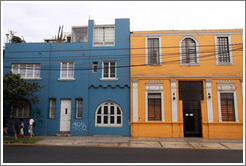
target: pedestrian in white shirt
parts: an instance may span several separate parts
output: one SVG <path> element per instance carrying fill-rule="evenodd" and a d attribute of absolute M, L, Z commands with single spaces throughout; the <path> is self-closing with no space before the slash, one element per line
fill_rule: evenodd
<path fill-rule="evenodd" d="M 33 128 L 34 120 L 30 118 L 26 119 L 30 122 L 29 123 L 28 131 L 30 135 L 30 137 L 34 137 Z"/>

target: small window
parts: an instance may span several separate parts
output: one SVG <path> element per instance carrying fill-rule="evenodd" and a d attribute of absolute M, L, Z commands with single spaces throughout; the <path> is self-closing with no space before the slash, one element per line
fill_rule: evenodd
<path fill-rule="evenodd" d="M 219 63 L 229 63 L 231 62 L 230 58 L 229 45 L 228 37 L 217 37 L 217 41 L 218 53 L 218 59 Z"/>
<path fill-rule="evenodd" d="M 122 111 L 119 106 L 115 103 L 111 102 L 107 102 L 103 103 L 97 108 L 96 113 L 95 123 L 96 127 L 121 127 L 122 125 Z"/>
<path fill-rule="evenodd" d="M 94 27 L 94 46 L 113 46 L 115 42 L 115 30 L 114 26 L 108 26 L 106 27 Z"/>
<path fill-rule="evenodd" d="M 74 79 L 74 62 L 61 62 L 61 69 L 60 78 L 63 79 Z"/>
<path fill-rule="evenodd" d="M 27 103 L 21 108 L 14 108 L 13 115 L 12 113 L 13 118 L 26 118 L 30 117 L 31 105 L 28 103 Z"/>
<path fill-rule="evenodd" d="M 160 65 L 161 63 L 161 56 L 160 51 L 161 53 L 160 49 L 161 51 L 160 44 L 160 39 L 158 38 L 147 38 L 147 64 L 150 65 Z"/>
<path fill-rule="evenodd" d="M 220 93 L 221 110 L 222 120 L 223 121 L 235 121 L 235 114 L 234 97 L 234 93 Z"/>
<path fill-rule="evenodd" d="M 88 27 L 72 27 L 72 42 L 88 42 L 87 31 L 88 31 L 87 28 Z"/>
<path fill-rule="evenodd" d="M 103 62 L 103 72 L 102 72 L 103 74 L 103 78 L 109 79 L 114 78 L 116 78 L 116 62 L 112 61 L 110 62 Z"/>
<path fill-rule="evenodd" d="M 40 79 L 40 64 L 12 64 L 12 72 L 15 74 L 20 74 L 22 78 L 27 79 Z"/>
<path fill-rule="evenodd" d="M 98 62 L 93 62 L 92 65 L 92 69 L 93 73 L 97 73 L 98 69 Z"/>
<path fill-rule="evenodd" d="M 77 98 L 76 101 L 76 117 L 77 119 L 81 119 L 82 117 L 82 113 L 83 99 L 81 98 Z"/>
<path fill-rule="evenodd" d="M 148 121 L 160 121 L 162 120 L 161 111 L 162 113 L 161 108 L 161 93 L 148 93 Z"/>
<path fill-rule="evenodd" d="M 50 98 L 49 101 L 49 118 L 54 119 L 56 116 L 56 99 L 54 98 Z"/>

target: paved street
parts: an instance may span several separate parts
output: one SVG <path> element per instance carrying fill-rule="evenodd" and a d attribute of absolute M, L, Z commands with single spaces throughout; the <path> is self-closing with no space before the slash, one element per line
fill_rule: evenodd
<path fill-rule="evenodd" d="M 243 150 L 219 150 L 197 149 L 173 149 L 151 148 L 126 148 L 104 147 L 91 147 L 69 146 L 50 146 L 28 145 L 3 145 L 3 162 L 6 163 L 243 163 Z"/>

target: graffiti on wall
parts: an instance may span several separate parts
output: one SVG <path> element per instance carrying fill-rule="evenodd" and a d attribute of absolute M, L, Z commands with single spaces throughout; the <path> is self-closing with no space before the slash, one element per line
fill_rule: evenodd
<path fill-rule="evenodd" d="M 76 131 L 87 131 L 87 125 L 85 123 L 81 122 L 74 122 L 72 125 L 72 129 L 74 129 Z"/>

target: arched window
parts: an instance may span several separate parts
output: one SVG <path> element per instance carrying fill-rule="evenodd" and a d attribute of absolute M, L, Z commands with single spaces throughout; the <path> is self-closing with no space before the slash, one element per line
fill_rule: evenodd
<path fill-rule="evenodd" d="M 118 104 L 117 104 L 113 102 L 105 102 L 101 104 L 100 104 L 97 109 L 96 111 L 95 118 L 95 126 L 98 127 L 121 127 L 122 125 L 122 111 Z"/>
<path fill-rule="evenodd" d="M 189 65 L 195 64 L 199 64 L 198 48 L 198 44 L 195 38 L 191 37 L 186 37 L 181 40 L 180 48 L 180 52 L 181 64 L 184 65 L 188 64 Z"/>

